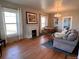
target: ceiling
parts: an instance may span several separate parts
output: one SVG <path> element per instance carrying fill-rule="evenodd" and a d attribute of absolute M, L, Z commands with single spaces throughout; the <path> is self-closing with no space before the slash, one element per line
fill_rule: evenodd
<path fill-rule="evenodd" d="M 18 4 L 22 5 L 29 6 L 29 8 L 34 8 L 45 11 L 46 12 L 56 12 L 56 10 L 55 5 L 56 1 L 60 1 L 58 2 L 62 5 L 59 7 L 61 9 L 58 11 L 63 11 L 70 10 L 79 9 L 79 0 L 4 0 L 6 1 Z"/>

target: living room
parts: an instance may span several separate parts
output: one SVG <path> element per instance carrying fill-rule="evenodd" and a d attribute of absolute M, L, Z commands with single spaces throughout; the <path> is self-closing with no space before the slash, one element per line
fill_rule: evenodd
<path fill-rule="evenodd" d="M 65 41 L 61 40 L 59 38 L 63 37 L 65 34 L 61 33 L 68 27 L 70 29 L 67 29 L 68 33 L 69 31 L 73 32 L 73 29 L 75 32 L 73 36 L 73 37 L 75 36 L 76 37 L 79 30 L 79 13 L 79 9 L 78 4 L 79 6 L 79 1 L 77 0 L 0 0 L 0 41 L 1 39 L 0 46 L 0 58 L 3 59 L 78 59 L 78 54 L 75 56 L 71 56 L 68 52 L 72 53 L 72 51 L 76 50 L 77 53 L 78 51 L 77 52 L 76 48 L 78 44 L 78 40 L 76 40 L 74 41 L 73 38 L 71 39 L 67 42 L 65 40 L 66 45 L 64 44 L 60 44 L 61 42 L 60 41 L 63 41 L 63 42 Z M 53 46 L 57 48 L 61 48 L 58 50 L 53 48 Z M 60 40 L 55 40 L 55 38 L 57 38 Z M 63 50 L 64 48 L 64 51 L 61 51 L 59 50 Z M 74 42 L 72 43 L 73 40 Z M 71 45 L 68 45 L 69 44 Z"/>

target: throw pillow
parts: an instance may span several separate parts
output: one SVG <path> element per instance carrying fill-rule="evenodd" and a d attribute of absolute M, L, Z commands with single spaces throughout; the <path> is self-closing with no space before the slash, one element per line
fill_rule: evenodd
<path fill-rule="evenodd" d="M 74 33 L 70 33 L 67 38 L 67 40 L 73 41 L 76 40 L 77 35 Z"/>
<path fill-rule="evenodd" d="M 64 37 L 62 38 L 66 40 L 68 36 L 71 32 L 70 30 L 66 32 L 65 35 L 66 36 L 62 36 Z"/>
<path fill-rule="evenodd" d="M 66 40 L 67 40 L 67 35 L 63 36 L 63 39 Z"/>

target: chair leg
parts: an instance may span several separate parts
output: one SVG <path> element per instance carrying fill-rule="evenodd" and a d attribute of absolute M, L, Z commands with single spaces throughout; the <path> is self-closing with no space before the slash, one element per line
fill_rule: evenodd
<path fill-rule="evenodd" d="M 0 56 L 2 56 L 2 50 L 0 45 Z"/>
<path fill-rule="evenodd" d="M 4 43 L 3 41 L 4 44 L 4 47 L 6 47 L 6 41 L 4 39 Z"/>
<path fill-rule="evenodd" d="M 67 59 L 67 55 L 65 55 L 65 59 Z"/>

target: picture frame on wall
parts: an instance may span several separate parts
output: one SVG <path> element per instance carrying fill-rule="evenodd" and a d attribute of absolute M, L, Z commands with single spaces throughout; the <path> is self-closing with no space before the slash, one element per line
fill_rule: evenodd
<path fill-rule="evenodd" d="M 26 23 L 29 24 L 36 24 L 37 22 L 37 14 L 35 13 L 30 12 L 26 12 Z"/>

